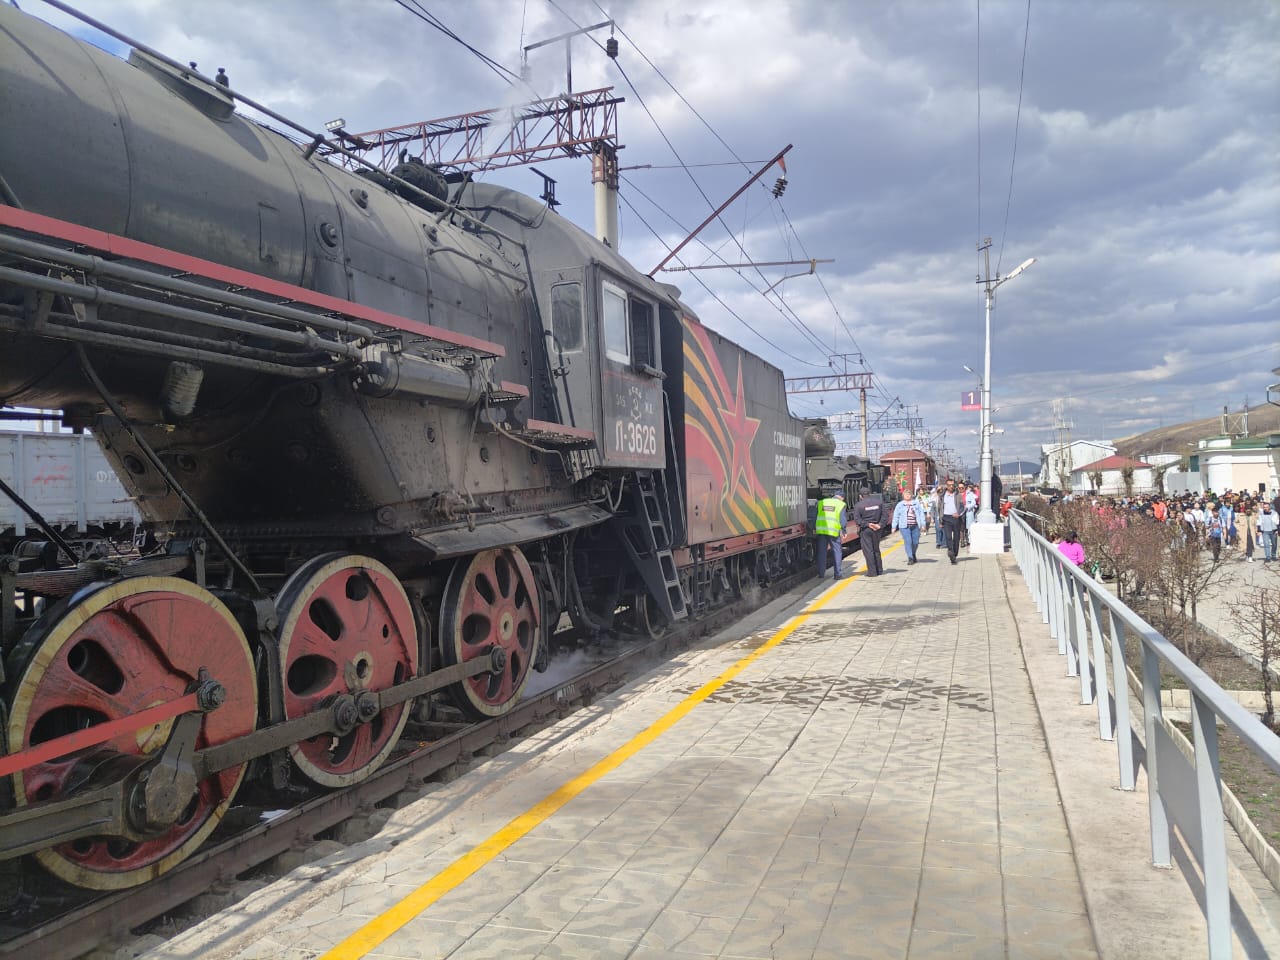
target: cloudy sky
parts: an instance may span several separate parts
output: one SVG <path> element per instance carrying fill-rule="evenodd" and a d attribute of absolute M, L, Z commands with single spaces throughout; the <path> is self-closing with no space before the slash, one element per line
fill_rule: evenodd
<path fill-rule="evenodd" d="M 984 358 L 981 238 L 991 237 L 990 273 L 1003 276 L 1031 256 L 1038 262 L 999 290 L 993 315 L 992 385 L 998 459 L 1031 458 L 1054 437 L 1057 408 L 1076 438 L 1110 439 L 1263 401 L 1280 359 L 1280 5 L 1271 0 L 879 0 L 453 0 L 416 3 L 493 60 L 518 71 L 522 46 L 612 17 L 620 49 L 616 64 L 584 37 L 572 46 L 574 88 L 613 86 L 625 99 L 619 118 L 622 173 L 621 251 L 645 272 L 787 143 L 788 188 L 779 202 L 770 196 L 776 166 L 680 255 L 683 265 L 823 258 L 818 275 L 787 279 L 767 299 L 759 292 L 800 267 L 665 273 L 705 322 L 800 378 L 830 374 L 832 357 L 858 353 L 875 378 L 870 410 L 919 414 L 924 434 L 968 466 L 977 463 L 977 415 L 958 408 Z M 136 39 L 211 73 L 223 65 L 236 89 L 313 128 L 341 116 L 350 130 L 365 130 L 520 102 L 533 96 L 415 15 L 409 0 L 82 0 L 79 7 Z M 562 159 L 537 164 L 557 181 L 562 215 L 592 229 L 589 161 Z M 563 44 L 531 53 L 532 89 L 551 96 L 565 88 Z M 856 394 L 796 395 L 794 413 L 822 415 L 856 409 Z M 542 182 L 525 168 L 487 175 L 536 194 Z M 65 27 L 72 22 L 38 0 L 19 0 L 21 8 Z"/>

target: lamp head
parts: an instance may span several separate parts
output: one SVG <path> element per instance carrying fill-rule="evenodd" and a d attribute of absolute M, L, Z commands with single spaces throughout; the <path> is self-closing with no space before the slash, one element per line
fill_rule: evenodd
<path fill-rule="evenodd" d="M 1023 262 L 1009 274 L 1005 279 L 1011 279 L 1018 275 L 1030 266 L 1035 263 L 1037 258 L 1031 257 Z"/>

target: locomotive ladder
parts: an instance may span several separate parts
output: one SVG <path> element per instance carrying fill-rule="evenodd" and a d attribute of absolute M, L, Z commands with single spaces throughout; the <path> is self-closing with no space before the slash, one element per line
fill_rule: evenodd
<path fill-rule="evenodd" d="M 657 601 L 661 613 L 670 623 L 687 617 L 686 601 L 674 560 L 665 503 L 665 489 L 661 475 L 651 471 L 635 471 L 624 510 L 615 520 L 621 525 L 621 539 L 636 568 L 640 571 L 650 595 Z"/>

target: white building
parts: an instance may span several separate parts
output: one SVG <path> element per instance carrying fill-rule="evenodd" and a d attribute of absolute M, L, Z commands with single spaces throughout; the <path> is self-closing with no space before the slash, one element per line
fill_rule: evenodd
<path fill-rule="evenodd" d="M 1153 466 L 1148 463 L 1116 455 L 1112 455 L 1076 468 L 1071 473 L 1071 488 L 1073 493 L 1080 494 L 1093 493 L 1106 496 L 1124 496 L 1152 492 L 1155 487 Z M 1126 489 L 1125 474 L 1131 471 L 1131 485 Z"/>
<path fill-rule="evenodd" d="M 1089 464 L 1115 454 L 1116 449 L 1114 445 L 1099 441 L 1077 440 L 1066 444 L 1058 443 L 1041 445 L 1041 465 L 1038 481 L 1041 486 L 1056 488 L 1063 486 L 1063 477 L 1069 477 L 1076 467 L 1083 464 Z"/>
<path fill-rule="evenodd" d="M 1211 437 L 1199 441 L 1197 454 L 1192 457 L 1191 472 L 1198 473 L 1202 480 L 1202 490 L 1220 493 L 1228 491 L 1256 493 L 1263 490 L 1273 497 L 1280 487 L 1280 433 L 1264 437 L 1234 439 L 1228 436 Z"/>

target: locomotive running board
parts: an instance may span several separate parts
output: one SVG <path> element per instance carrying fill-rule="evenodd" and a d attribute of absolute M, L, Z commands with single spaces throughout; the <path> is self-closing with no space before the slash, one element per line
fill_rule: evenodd
<path fill-rule="evenodd" d="M 436 559 L 475 553 L 485 549 L 535 541 L 605 522 L 611 515 L 603 508 L 586 504 L 517 519 L 484 521 L 478 521 L 473 530 L 464 527 L 412 537 L 413 541 L 427 550 Z"/>

